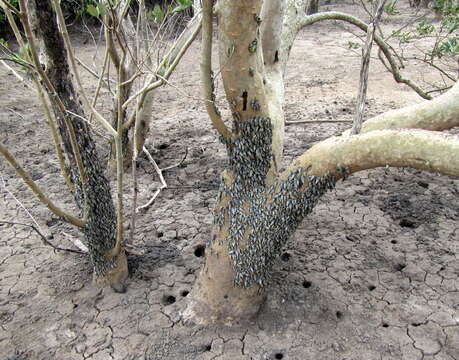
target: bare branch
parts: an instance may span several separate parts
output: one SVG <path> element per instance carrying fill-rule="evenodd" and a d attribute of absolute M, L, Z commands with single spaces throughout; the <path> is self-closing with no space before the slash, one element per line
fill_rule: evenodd
<path fill-rule="evenodd" d="M 12 5 L 7 1 L 3 0 L 0 0 L 0 4 L 3 9 L 5 12 L 6 13 L 7 11 L 12 13 L 18 16 L 20 15 L 19 11 Z"/>
<path fill-rule="evenodd" d="M 85 254 L 85 252 L 78 250 L 69 249 L 60 247 L 55 245 L 49 241 L 48 240 L 45 235 L 42 234 L 41 231 L 36 228 L 35 225 L 26 224 L 17 222 L 11 221 L 0 220 L 0 224 L 19 225 L 23 226 L 27 226 L 33 229 L 40 237 L 43 244 L 50 246 L 55 250 L 61 251 L 65 251 L 70 252 L 76 254 Z"/>
<path fill-rule="evenodd" d="M 73 52 L 64 17 L 62 13 L 62 9 L 60 7 L 59 0 L 52 0 L 58 19 L 59 24 L 69 58 L 72 70 L 74 75 L 81 95 L 84 103 L 87 108 L 93 113 L 95 117 L 99 122 L 112 136 L 116 136 L 116 132 L 113 128 L 108 122 L 92 105 L 89 101 L 81 81 L 76 64 L 76 60 Z"/>
<path fill-rule="evenodd" d="M 298 168 L 308 169 L 308 175 L 322 176 L 329 174 L 340 180 L 343 176 L 343 169 L 350 173 L 354 173 L 363 170 L 386 166 L 397 167 L 408 167 L 431 172 L 436 172 L 446 175 L 459 176 L 459 140 L 457 136 L 430 131 L 409 129 L 411 130 L 377 130 L 358 135 L 333 137 L 316 144 L 295 160 L 282 175 L 284 179 L 293 171 Z"/>
<path fill-rule="evenodd" d="M 445 93 L 437 97 L 432 100 L 394 110 L 389 111 L 364 122 L 361 132 L 367 132 L 375 130 L 390 129 L 421 129 L 435 131 L 441 131 L 450 129 L 459 125 L 459 80 L 452 88 Z"/>
<path fill-rule="evenodd" d="M 185 29 L 158 66 L 155 72 L 149 76 L 144 87 L 139 90 L 128 99 L 125 102 L 122 106 L 124 110 L 137 98 L 141 96 L 138 107 L 141 107 L 147 93 L 156 88 L 164 84 L 164 80 L 160 79 L 158 80 L 156 75 L 158 74 L 167 80 L 171 75 L 183 56 L 200 31 L 202 22 L 200 15 L 196 15 L 190 23 L 189 27 Z"/>
<path fill-rule="evenodd" d="M 30 175 L 19 165 L 15 158 L 5 147 L 1 142 L 0 145 L 0 153 L 5 157 L 8 162 L 15 170 L 18 175 L 22 178 L 25 183 L 42 203 L 57 216 L 64 219 L 71 224 L 81 228 L 85 227 L 85 222 L 67 213 L 55 205 L 41 190 L 38 186 L 32 179 Z"/>
<path fill-rule="evenodd" d="M 380 0 L 377 5 L 373 19 L 367 29 L 367 35 L 362 58 L 362 62 L 360 74 L 359 92 L 356 107 L 356 112 L 353 124 L 351 131 L 352 134 L 358 134 L 361 130 L 363 119 L 368 82 L 368 77 L 370 61 L 371 51 L 376 28 L 377 28 L 383 9 L 386 0 Z"/>
<path fill-rule="evenodd" d="M 163 189 L 167 188 L 167 184 L 164 179 L 162 172 L 149 152 L 146 148 L 147 147 L 143 147 L 143 150 L 147 156 L 153 166 L 159 177 L 162 185 L 157 189 L 150 200 L 144 205 L 137 208 L 136 211 L 139 211 L 148 209 L 153 203 L 156 198 Z"/>
<path fill-rule="evenodd" d="M 389 63 L 390 67 L 388 69 L 392 74 L 396 82 L 405 84 L 410 87 L 423 98 L 429 100 L 433 98 L 423 90 L 415 83 L 411 80 L 403 77 L 399 70 L 399 67 L 396 60 L 392 54 L 390 48 L 381 37 L 375 34 L 374 40 L 381 50 Z M 298 22 L 297 32 L 303 27 L 320 21 L 329 20 L 338 20 L 347 22 L 356 26 L 367 33 L 368 28 L 367 24 L 355 17 L 350 15 L 338 12 L 322 12 L 314 15 L 306 16 Z"/>
<path fill-rule="evenodd" d="M 53 248 L 54 250 L 63 251 L 80 254 L 85 254 L 85 252 L 79 250 L 75 250 L 66 248 L 62 248 L 55 245 L 48 241 L 46 237 L 40 232 L 36 226 L 24 223 L 0 220 L 0 224 L 20 225 L 32 228 L 41 238 L 43 244 L 47 245 Z"/>

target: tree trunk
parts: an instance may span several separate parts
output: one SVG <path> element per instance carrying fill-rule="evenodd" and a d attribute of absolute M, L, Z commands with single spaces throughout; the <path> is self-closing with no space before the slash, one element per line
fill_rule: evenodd
<path fill-rule="evenodd" d="M 80 118 L 64 112 L 52 101 L 67 156 L 70 164 L 71 177 L 75 187 L 74 195 L 78 206 L 83 212 L 85 223 L 84 234 L 94 268 L 94 278 L 97 283 L 119 284 L 127 277 L 127 263 L 124 251 L 118 252 L 114 250 L 116 242 L 116 215 L 108 181 L 104 175 L 96 150 L 89 126 Z M 45 56 L 45 72 L 54 88 L 55 93 L 67 110 L 84 118 L 84 112 L 73 84 L 63 39 L 59 31 L 52 7 L 49 0 L 43 1 L 34 0 L 29 2 L 30 21 L 34 26 L 35 34 L 40 40 L 43 48 L 41 49 Z M 74 134 L 79 154 L 75 153 L 70 139 Z M 79 156 L 84 169 L 83 178 L 78 166 Z M 53 101 L 54 94 L 48 89 L 49 96 Z"/>
<path fill-rule="evenodd" d="M 265 287 L 269 282 L 272 268 L 283 247 L 305 216 L 311 212 L 323 194 L 334 187 L 337 180 L 357 171 L 382 166 L 402 166 L 459 175 L 459 144 L 454 136 L 446 136 L 419 130 L 397 130 L 371 131 L 367 134 L 331 138 L 313 147 L 292 163 L 287 170 L 279 174 L 278 170 L 282 156 L 282 128 L 279 124 L 279 119 L 283 120 L 283 73 L 290 46 L 283 46 L 281 39 L 291 44 L 295 35 L 295 24 L 291 27 L 281 18 L 285 10 L 279 1 L 265 0 L 261 10 L 261 1 L 220 0 L 216 6 L 219 18 L 220 68 L 227 99 L 233 113 L 233 129 L 230 136 L 222 137 L 229 159 L 229 166 L 223 173 L 214 215 L 211 240 L 206 251 L 206 262 L 193 289 L 190 303 L 184 314 L 185 319 L 204 324 L 212 322 L 230 322 L 255 316 L 265 296 Z M 393 120 L 404 115 L 405 122 L 418 127 L 436 128 L 427 104 L 420 104 L 406 111 L 394 112 L 387 116 L 380 117 L 383 127 L 391 127 Z M 459 83 L 440 99 L 429 103 L 437 110 L 441 128 L 457 125 L 457 98 Z M 296 4 L 289 3 L 285 14 L 294 14 Z M 379 128 L 376 123 L 368 128 Z M 404 126 L 397 120 L 397 126 Z"/>

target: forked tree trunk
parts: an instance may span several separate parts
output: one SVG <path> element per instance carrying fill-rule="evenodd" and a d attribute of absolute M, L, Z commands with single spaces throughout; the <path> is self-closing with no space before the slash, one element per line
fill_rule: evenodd
<path fill-rule="evenodd" d="M 267 283 L 270 268 L 284 240 L 288 237 L 284 220 L 271 224 L 271 214 L 276 211 L 280 217 L 287 204 L 289 184 L 277 182 L 277 172 L 282 158 L 284 122 L 282 107 L 284 89 L 280 61 L 280 31 L 282 24 L 283 2 L 266 1 L 262 10 L 262 1 L 224 0 L 218 3 L 217 11 L 219 16 L 220 66 L 226 95 L 233 114 L 233 136 L 224 140 L 230 161 L 230 166 L 222 176 L 222 185 L 214 215 L 213 239 L 206 254 L 206 264 L 195 287 L 193 305 L 188 308 L 187 316 L 204 321 L 227 321 L 254 316 L 264 298 L 263 286 Z M 294 221 L 291 217 L 285 221 Z"/>
<path fill-rule="evenodd" d="M 75 186 L 74 197 L 83 214 L 85 223 L 84 231 L 86 243 L 88 247 L 94 268 L 94 280 L 99 283 L 120 284 L 127 276 L 127 263 L 124 251 L 114 251 L 116 240 L 116 215 L 108 181 L 104 175 L 96 150 L 89 126 L 79 116 L 84 117 L 85 115 L 72 81 L 63 39 L 59 31 L 54 12 L 49 0 L 29 0 L 29 5 L 30 22 L 33 26 L 35 34 L 40 41 L 44 58 L 45 73 L 54 87 L 55 94 L 62 102 L 69 113 L 63 114 L 56 104 L 53 93 L 48 89 L 49 96 L 53 105 L 67 157 L 70 164 L 71 178 Z M 73 131 L 84 171 L 83 179 L 77 165 L 78 157 L 71 143 L 71 135 Z M 66 125 L 71 123 L 71 129 Z"/>
<path fill-rule="evenodd" d="M 221 185 L 214 211 L 214 223 L 204 265 L 193 289 L 190 303 L 184 314 L 185 319 L 200 323 L 221 322 L 226 323 L 254 317 L 263 301 L 272 268 L 284 245 L 306 215 L 310 213 L 322 195 L 334 186 L 337 180 L 357 171 L 382 166 L 405 166 L 459 176 L 459 142 L 456 137 L 417 130 L 374 130 L 366 134 L 331 138 L 313 147 L 295 161 L 282 173 L 277 172 L 282 158 L 283 120 L 283 88 L 282 77 L 291 42 L 296 34 L 292 28 L 282 29 L 284 8 L 281 1 L 269 0 L 262 1 L 220 0 L 216 6 L 219 19 L 220 67 L 227 99 L 233 113 L 233 130 L 231 136 L 221 137 L 227 149 L 229 165 L 222 175 Z M 429 107 L 426 103 L 380 118 L 383 127 L 391 128 L 401 115 L 414 127 L 435 129 Z M 459 125 L 459 82 L 448 93 L 430 103 L 431 107 L 437 109 L 439 120 L 450 127 Z M 286 14 L 293 13 L 294 7 L 289 5 Z M 362 131 L 379 127 L 373 124 Z"/>

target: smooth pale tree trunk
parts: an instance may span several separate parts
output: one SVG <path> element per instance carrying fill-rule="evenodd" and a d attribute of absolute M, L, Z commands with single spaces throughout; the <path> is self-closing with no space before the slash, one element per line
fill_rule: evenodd
<path fill-rule="evenodd" d="M 94 278 L 97 283 L 117 285 L 125 280 L 128 274 L 126 256 L 123 250 L 115 249 L 116 239 L 116 214 L 108 181 L 104 174 L 88 124 L 79 117 L 70 114 L 75 114 L 84 118 L 84 112 L 73 84 L 63 39 L 59 31 L 54 12 L 49 0 L 30 0 L 28 4 L 30 11 L 30 20 L 35 34 L 41 44 L 41 51 L 44 56 L 44 63 L 45 73 L 54 87 L 55 95 L 49 94 L 51 101 L 54 105 L 55 114 L 70 167 L 71 178 L 75 186 L 74 195 L 78 206 L 82 211 L 85 223 L 84 232 L 86 242 L 94 268 Z M 70 137 L 73 131 L 84 170 L 84 178 L 82 179 L 77 163 L 77 156 L 72 146 Z M 70 113 L 63 114 L 61 110 L 55 105 L 54 96 L 58 96 Z M 65 117 L 70 121 L 71 129 L 68 128 Z"/>
<path fill-rule="evenodd" d="M 406 123 L 414 128 L 443 129 L 459 125 L 459 83 L 437 100 L 383 115 L 362 128 L 362 135 L 344 135 L 326 140 L 313 147 L 297 159 L 284 172 L 279 173 L 283 143 L 283 75 L 287 58 L 298 28 L 296 23 L 291 24 L 282 16 L 297 16 L 297 8 L 305 9 L 300 2 L 292 1 L 270 1 L 220 0 L 216 7 L 219 23 L 219 46 L 220 68 L 226 95 L 233 115 L 233 128 L 230 136 L 221 136 L 229 157 L 229 166 L 222 174 L 221 185 L 214 211 L 214 223 L 204 265 L 193 289 L 190 303 L 184 314 L 185 319 L 203 324 L 215 322 L 230 323 L 240 320 L 247 320 L 256 315 L 264 299 L 272 268 L 284 245 L 306 215 L 311 212 L 323 194 L 334 187 L 336 181 L 356 171 L 383 166 L 411 167 L 459 176 L 459 142 L 457 137 L 420 130 L 374 130 L 389 128 L 398 129 Z"/>

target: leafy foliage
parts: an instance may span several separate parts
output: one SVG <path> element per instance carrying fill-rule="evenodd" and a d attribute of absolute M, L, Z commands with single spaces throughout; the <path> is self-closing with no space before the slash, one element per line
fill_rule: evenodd
<path fill-rule="evenodd" d="M 175 13 L 182 12 L 188 9 L 192 6 L 192 0 L 178 0 L 171 3 L 162 5 L 158 4 L 155 4 L 152 10 L 148 11 L 149 20 L 154 22 L 158 25 L 162 24 L 170 16 Z"/>
<path fill-rule="evenodd" d="M 433 37 L 437 39 L 433 48 L 426 53 L 432 59 L 437 58 L 441 58 L 445 56 L 457 56 L 459 53 L 459 36 L 458 32 L 459 24 L 459 2 L 450 0 L 434 0 L 432 7 L 435 11 L 436 15 L 441 17 L 441 22 L 429 20 L 425 18 L 417 23 L 415 28 L 406 30 L 406 29 L 395 30 L 392 35 L 402 43 L 410 43 L 425 37 Z"/>
<path fill-rule="evenodd" d="M 397 1 L 398 0 L 390 0 L 392 1 L 388 1 L 384 8 L 384 10 L 387 14 L 391 15 L 395 15 L 400 13 L 401 12 L 396 9 Z"/>

